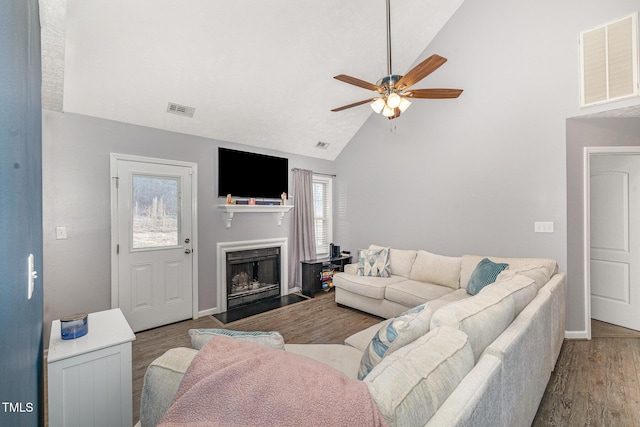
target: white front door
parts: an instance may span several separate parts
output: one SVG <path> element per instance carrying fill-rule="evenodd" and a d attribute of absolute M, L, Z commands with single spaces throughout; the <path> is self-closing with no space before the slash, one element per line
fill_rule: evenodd
<path fill-rule="evenodd" d="M 187 165 L 112 158 L 112 171 L 114 179 L 115 206 L 112 215 L 112 222 L 115 251 L 112 284 L 112 307 L 119 307 L 135 332 L 194 317 L 194 271 L 193 200 L 195 196 L 193 179 L 194 167 Z"/>
<path fill-rule="evenodd" d="M 591 313 L 594 319 L 640 331 L 640 155 L 628 155 L 602 154 L 590 156 L 590 267 Z"/>

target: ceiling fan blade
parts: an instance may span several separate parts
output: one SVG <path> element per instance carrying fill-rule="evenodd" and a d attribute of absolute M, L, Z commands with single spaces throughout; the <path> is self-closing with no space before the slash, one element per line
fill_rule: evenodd
<path fill-rule="evenodd" d="M 341 74 L 334 77 L 334 78 L 343 82 L 374 91 L 381 91 L 382 89 L 378 86 L 368 82 L 362 80 L 357 78 L 342 74 Z"/>
<path fill-rule="evenodd" d="M 336 112 L 344 110 L 350 108 L 362 105 L 371 102 L 378 98 L 372 98 L 365 100 L 361 101 L 347 105 L 333 109 L 330 111 Z"/>
<path fill-rule="evenodd" d="M 438 99 L 455 98 L 459 97 L 463 90 L 459 89 L 419 89 L 415 90 L 411 90 L 401 95 L 410 98 Z"/>
<path fill-rule="evenodd" d="M 402 89 L 410 87 L 430 74 L 437 69 L 447 61 L 447 59 L 436 54 L 434 54 L 422 62 L 412 69 L 397 82 L 396 87 Z"/>

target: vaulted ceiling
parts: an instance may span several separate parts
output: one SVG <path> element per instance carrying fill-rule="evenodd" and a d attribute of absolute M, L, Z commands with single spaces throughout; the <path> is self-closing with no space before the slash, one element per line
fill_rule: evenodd
<path fill-rule="evenodd" d="M 386 0 L 253 0 L 231 1 L 207 0 L 40 0 L 43 60 L 43 105 L 46 109 L 75 113 L 324 159 L 333 161 L 373 112 L 367 105 L 332 113 L 332 108 L 370 98 L 373 92 L 337 81 L 331 77 L 343 73 L 374 83 L 387 74 Z M 393 73 L 402 75 L 416 63 L 434 37 L 464 0 L 391 0 L 391 15 Z M 169 102 L 195 108 L 192 118 L 166 112 Z M 329 143 L 326 149 L 316 148 L 318 142 Z M 428 77 L 415 88 L 428 87 Z"/>

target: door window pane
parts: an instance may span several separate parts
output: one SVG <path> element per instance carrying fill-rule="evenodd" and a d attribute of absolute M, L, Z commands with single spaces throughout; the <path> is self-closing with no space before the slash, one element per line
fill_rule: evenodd
<path fill-rule="evenodd" d="M 133 249 L 173 246 L 179 245 L 179 229 L 180 207 L 179 198 L 180 178 L 134 175 L 132 182 L 132 193 L 133 197 L 132 204 L 132 245 Z"/>

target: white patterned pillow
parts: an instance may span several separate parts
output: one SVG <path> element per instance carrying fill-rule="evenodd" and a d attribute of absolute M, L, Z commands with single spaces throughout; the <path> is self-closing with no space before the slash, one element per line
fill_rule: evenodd
<path fill-rule="evenodd" d="M 363 354 L 358 372 L 358 379 L 362 380 L 384 357 L 390 354 L 415 340 L 428 332 L 431 315 L 431 308 L 426 308 L 427 302 L 407 311 L 393 318 L 392 321 L 382 327 L 371 340 Z"/>
<path fill-rule="evenodd" d="M 378 249 L 360 249 L 358 252 L 358 275 L 362 276 L 385 277 L 390 277 L 389 248 L 382 248 Z"/>
<path fill-rule="evenodd" d="M 282 336 L 279 332 L 248 332 L 213 328 L 211 329 L 191 329 L 188 331 L 191 339 L 192 348 L 199 350 L 210 340 L 215 336 L 223 335 L 229 337 L 264 345 L 272 348 L 284 350 L 284 340 Z"/>

